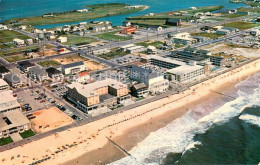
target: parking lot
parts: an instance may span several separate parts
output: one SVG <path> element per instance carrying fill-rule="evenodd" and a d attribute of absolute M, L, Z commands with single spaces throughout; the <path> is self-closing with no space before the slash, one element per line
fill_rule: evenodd
<path fill-rule="evenodd" d="M 126 56 L 114 58 L 108 61 L 115 63 L 116 64 L 123 64 L 132 63 L 136 61 L 139 61 L 140 59 L 140 57 L 136 55 L 132 55 L 131 54 L 127 55 L 124 55 Z"/>

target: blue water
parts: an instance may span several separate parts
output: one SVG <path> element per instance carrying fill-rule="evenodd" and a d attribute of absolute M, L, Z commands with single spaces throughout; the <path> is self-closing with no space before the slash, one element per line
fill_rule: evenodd
<path fill-rule="evenodd" d="M 132 5 L 147 5 L 151 7 L 147 10 L 125 15 L 107 17 L 104 19 L 111 22 L 115 25 L 121 25 L 125 18 L 129 16 L 133 16 L 146 14 L 152 12 L 156 13 L 161 12 L 165 12 L 173 10 L 187 8 L 193 6 L 199 7 L 203 6 L 222 5 L 230 9 L 239 7 L 244 5 L 240 4 L 229 3 L 228 0 L 181 0 L 183 1 L 177 0 L 120 0 L 122 1 L 116 0 L 0 0 L 0 21 L 3 22 L 11 18 L 25 17 L 34 16 L 40 16 L 43 14 L 51 12 L 59 12 L 83 8 L 84 6 L 89 4 L 106 3 L 113 3 L 117 2 L 126 3 Z M 56 25 L 52 25 L 38 26 L 38 28 L 50 28 L 60 26 L 65 24 L 58 24 Z M 96 20 L 104 20 L 103 18 Z"/>

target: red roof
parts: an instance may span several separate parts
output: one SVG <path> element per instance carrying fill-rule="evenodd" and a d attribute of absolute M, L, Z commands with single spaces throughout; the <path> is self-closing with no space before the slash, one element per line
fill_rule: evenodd
<path fill-rule="evenodd" d="M 136 28 L 134 27 L 127 27 L 123 29 L 127 31 L 132 30 L 136 30 Z"/>
<path fill-rule="evenodd" d="M 81 77 L 89 75 L 89 72 L 85 71 L 87 72 L 84 72 L 78 73 L 78 77 Z"/>

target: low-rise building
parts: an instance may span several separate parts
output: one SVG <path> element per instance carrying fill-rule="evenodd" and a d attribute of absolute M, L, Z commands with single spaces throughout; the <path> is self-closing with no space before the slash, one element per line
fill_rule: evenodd
<path fill-rule="evenodd" d="M 156 25 L 150 25 L 152 26 L 148 26 L 147 29 L 147 30 L 156 31 L 162 31 L 164 29 L 160 26 Z"/>
<path fill-rule="evenodd" d="M 63 37 L 61 35 L 57 40 L 57 42 L 63 43 L 67 42 L 67 37 Z"/>
<path fill-rule="evenodd" d="M 7 30 L 8 28 L 6 25 L 0 24 L 0 30 Z"/>
<path fill-rule="evenodd" d="M 103 48 L 105 49 L 100 49 L 94 50 L 91 52 L 95 55 L 105 54 L 110 52 L 111 50 L 107 48 Z"/>
<path fill-rule="evenodd" d="M 26 39 L 25 42 L 28 46 L 29 45 L 33 44 L 33 39 Z"/>
<path fill-rule="evenodd" d="M 81 72 L 76 74 L 78 75 L 74 76 L 73 81 L 80 83 L 87 83 L 88 80 L 90 80 L 90 75 L 88 71 L 85 71 Z"/>
<path fill-rule="evenodd" d="M 86 68 L 83 61 L 78 61 L 80 62 L 69 63 L 71 64 L 62 65 L 62 73 L 65 75 L 71 74 L 75 74 L 83 71 L 87 69 Z"/>
<path fill-rule="evenodd" d="M 149 92 L 148 87 L 144 84 L 146 83 L 138 83 L 140 84 L 136 84 L 131 87 L 131 94 L 136 97 L 145 97 L 147 96 Z"/>
<path fill-rule="evenodd" d="M 151 45 L 147 47 L 147 54 L 157 54 L 157 50 L 155 46 L 151 46 Z"/>
<path fill-rule="evenodd" d="M 60 81 L 64 79 L 64 76 L 61 71 L 53 67 L 49 67 L 51 68 L 47 68 L 46 71 L 49 77 L 55 81 Z"/>
<path fill-rule="evenodd" d="M 5 66 L 0 65 L 0 78 L 4 77 L 4 75 L 10 73 L 10 69 L 9 71 Z"/>
<path fill-rule="evenodd" d="M 143 46 L 132 46 L 134 47 L 130 47 L 126 48 L 126 52 L 129 53 L 136 53 L 141 52 L 146 50 L 147 49 Z"/>
<path fill-rule="evenodd" d="M 10 87 L 7 82 L 2 79 L 0 79 L 0 91 L 3 91 L 11 89 L 10 88 Z"/>
<path fill-rule="evenodd" d="M 25 44 L 24 40 L 15 38 L 14 40 L 13 38 L 13 43 L 16 45 L 24 45 Z"/>
<path fill-rule="evenodd" d="M 24 72 L 28 72 L 30 68 L 34 67 L 35 65 L 35 64 L 28 61 L 20 61 L 22 62 L 18 62 L 17 64 L 20 70 Z"/>
<path fill-rule="evenodd" d="M 15 111 L 11 111 L 0 114 L 0 138 L 5 138 L 10 136 L 11 134 L 16 133 L 21 133 L 27 130 L 31 129 L 31 125 L 30 121 L 26 118 L 22 112 L 18 110 L 13 110 Z"/>
<path fill-rule="evenodd" d="M 124 28 L 121 32 L 123 34 L 128 34 L 126 35 L 131 34 L 137 33 L 136 32 L 136 28 L 134 27 L 128 27 Z"/>
<path fill-rule="evenodd" d="M 48 78 L 48 73 L 42 68 L 36 66 L 31 68 L 30 68 L 28 72 L 28 77 L 30 77 L 41 82 L 47 80 Z"/>
<path fill-rule="evenodd" d="M 182 22 L 181 19 L 167 19 L 165 24 L 175 26 L 181 26 Z"/>
<path fill-rule="evenodd" d="M 77 11 L 77 12 L 84 13 L 84 12 L 88 12 L 88 9 L 80 9 L 78 10 Z"/>
<path fill-rule="evenodd" d="M 9 85 L 10 86 L 16 88 L 17 88 L 22 86 L 22 82 L 20 78 L 20 76 L 19 78 L 16 74 L 10 73 L 8 75 L 7 73 L 4 77 L 4 79 Z"/>
<path fill-rule="evenodd" d="M 105 79 L 107 80 L 103 80 L 88 84 L 83 84 L 85 85 L 75 82 L 71 83 L 73 84 L 68 85 L 68 91 L 67 98 L 77 105 L 77 108 L 87 113 L 89 111 L 97 109 L 99 107 L 107 106 L 111 106 L 121 102 L 121 101 L 132 98 L 131 97 L 128 93 L 129 93 L 128 86 L 118 81 L 111 79 Z"/>
<path fill-rule="evenodd" d="M 3 90 L 5 91 L 0 91 L 0 95 L 5 97 L 3 98 L 5 99 L 0 99 L 0 114 L 8 111 L 18 110 L 22 109 L 20 108 L 20 104 L 17 102 L 17 98 L 13 96 L 13 91 L 9 90 Z"/>
<path fill-rule="evenodd" d="M 196 42 L 197 41 L 193 38 L 192 37 L 190 34 L 191 33 L 179 33 L 173 36 L 173 43 L 177 44 L 188 45 Z"/>
<path fill-rule="evenodd" d="M 226 29 L 220 29 L 216 31 L 216 34 L 221 35 L 226 35 L 230 33 L 230 31 Z"/>
<path fill-rule="evenodd" d="M 150 59 L 150 63 L 153 65 L 158 66 L 164 68 L 170 69 L 175 68 L 182 65 L 186 65 L 186 63 L 181 61 L 176 60 L 168 58 L 166 58 L 159 56 L 152 56 Z"/>

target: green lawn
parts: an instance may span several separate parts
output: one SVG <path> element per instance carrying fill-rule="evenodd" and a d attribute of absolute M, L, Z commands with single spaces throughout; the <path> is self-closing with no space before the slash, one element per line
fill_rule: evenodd
<path fill-rule="evenodd" d="M 10 48 L 14 48 L 16 46 L 12 43 L 6 43 L 2 44 L 2 42 L 0 45 L 0 49 Z"/>
<path fill-rule="evenodd" d="M 244 30 L 252 28 L 259 26 L 259 24 L 250 23 L 246 22 L 230 22 L 232 23 L 228 23 L 223 26 L 237 28 L 241 30 Z"/>
<path fill-rule="evenodd" d="M 3 51 L 0 51 L 0 55 L 1 57 L 10 55 L 11 54 L 18 53 L 22 53 L 28 51 L 36 50 L 40 47 L 36 45 L 37 46 L 24 47 L 11 49 Z"/>
<path fill-rule="evenodd" d="M 199 36 L 208 38 L 213 39 L 218 38 L 223 36 L 225 35 L 219 35 L 215 33 L 192 33 L 194 34 L 190 34 L 194 36 Z"/>
<path fill-rule="evenodd" d="M 55 66 L 60 65 L 60 63 L 54 60 L 47 60 L 49 61 L 44 61 L 37 63 L 43 67 L 51 66 Z"/>
<path fill-rule="evenodd" d="M 126 37 L 117 35 L 115 34 L 119 32 L 116 31 L 115 32 L 111 32 L 99 34 L 95 35 L 95 36 L 105 40 L 108 40 L 116 42 L 119 41 L 123 41 L 133 39 L 130 37 Z"/>
<path fill-rule="evenodd" d="M 25 56 L 20 54 L 21 55 L 16 55 L 3 57 L 6 61 L 10 62 L 14 62 L 23 60 L 27 59 Z"/>
<path fill-rule="evenodd" d="M 64 43 L 63 44 L 71 46 L 72 45 L 83 43 L 88 44 L 94 42 L 98 41 L 97 40 L 87 37 L 83 37 L 75 35 L 62 35 L 66 37 L 67 37 L 67 41 L 68 42 Z"/>
<path fill-rule="evenodd" d="M 5 138 L 1 138 L 0 141 L 0 146 L 2 146 L 6 144 L 12 143 L 14 141 L 9 137 Z"/>
<path fill-rule="evenodd" d="M 254 8 L 244 7 L 240 7 L 242 8 L 238 8 L 238 11 L 248 12 L 252 12 L 259 13 L 260 12 L 260 8 Z"/>
<path fill-rule="evenodd" d="M 146 42 L 142 42 L 135 44 L 138 45 L 142 46 L 147 47 L 151 45 L 151 46 L 155 46 L 158 50 L 159 49 L 162 47 L 163 43 L 164 42 L 156 41 L 154 42 L 150 42 L 152 43 Z"/>
<path fill-rule="evenodd" d="M 186 45 L 179 44 L 175 44 L 175 47 L 174 48 L 176 49 L 184 47 Z"/>
<path fill-rule="evenodd" d="M 112 49 L 111 52 L 110 52 L 106 54 L 99 55 L 97 56 L 105 59 L 108 60 L 116 57 L 123 56 L 127 55 L 128 53 L 121 51 L 118 49 Z"/>
<path fill-rule="evenodd" d="M 21 137 L 24 139 L 35 135 L 35 134 L 31 129 L 29 130 L 28 130 L 22 133 L 20 133 Z"/>
<path fill-rule="evenodd" d="M 227 15 L 223 15 L 222 17 L 229 18 L 235 18 L 247 15 L 245 14 L 225 14 Z"/>
<path fill-rule="evenodd" d="M 9 30 L 11 31 L 7 30 L 1 30 L 0 33 L 0 43 L 12 42 L 13 40 L 13 39 L 17 38 L 22 39 L 27 39 L 31 38 L 27 36 L 15 31 Z"/>
<path fill-rule="evenodd" d="M 55 24 L 62 23 L 75 22 L 94 19 L 96 18 L 100 18 L 109 16 L 126 14 L 140 11 L 144 9 L 144 7 L 139 8 L 135 9 L 129 9 L 125 7 L 130 5 L 119 3 L 108 3 L 106 4 L 101 4 L 85 6 L 88 8 L 91 8 L 89 12 L 83 13 L 77 12 L 76 10 L 63 12 L 61 13 L 53 13 L 55 17 L 42 17 L 42 16 L 23 18 L 17 18 L 11 19 L 5 22 L 5 24 L 12 22 L 20 21 L 24 24 L 34 25 Z"/>

